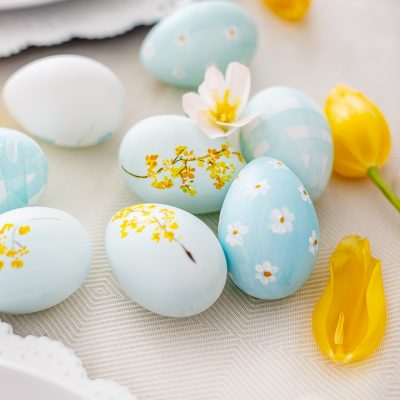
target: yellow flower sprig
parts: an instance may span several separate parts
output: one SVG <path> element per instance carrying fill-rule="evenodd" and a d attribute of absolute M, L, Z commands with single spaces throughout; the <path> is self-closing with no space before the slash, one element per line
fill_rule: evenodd
<path fill-rule="evenodd" d="M 334 157 L 333 170 L 340 175 L 349 178 L 358 178 L 368 176 L 397 210 L 400 211 L 400 200 L 382 178 L 378 169 L 384 165 L 390 155 L 391 145 L 390 131 L 383 115 L 376 105 L 361 93 L 344 85 L 338 85 L 329 93 L 325 107 L 325 113 L 331 126 L 334 149 Z"/>
<path fill-rule="evenodd" d="M 368 240 L 352 235 L 343 238 L 332 255 L 330 261 L 330 279 L 324 292 L 315 307 L 312 320 L 314 337 L 319 348 L 328 358 L 334 361 L 343 363 L 358 360 L 372 354 L 378 346 L 384 334 L 386 326 L 386 303 L 381 272 L 381 262 L 371 256 Z"/>

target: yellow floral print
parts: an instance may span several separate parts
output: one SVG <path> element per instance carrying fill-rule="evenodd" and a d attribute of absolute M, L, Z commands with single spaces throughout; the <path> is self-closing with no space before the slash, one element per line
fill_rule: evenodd
<path fill-rule="evenodd" d="M 17 241 L 15 237 L 16 235 L 23 236 L 30 233 L 30 226 L 26 225 L 26 226 L 15 227 L 14 224 L 4 224 L 0 230 L 0 272 L 6 264 L 7 258 L 9 259 L 10 264 L 13 269 L 19 269 L 23 267 L 24 263 L 22 259 L 25 255 L 29 253 L 28 248 Z M 11 236 L 11 247 L 9 247 L 7 243 L 7 239 L 10 234 Z"/>
<path fill-rule="evenodd" d="M 234 163 L 229 162 L 233 156 L 236 156 L 239 162 L 244 163 L 244 160 L 240 152 L 231 151 L 229 143 L 223 143 L 219 149 L 208 148 L 207 154 L 200 156 L 196 156 L 193 150 L 188 150 L 187 146 L 177 146 L 175 149 L 175 157 L 170 159 L 163 160 L 159 161 L 159 154 L 146 155 L 145 159 L 145 163 L 147 167 L 147 175 L 138 175 L 129 171 L 123 166 L 121 166 L 124 172 L 136 178 L 151 178 L 153 187 L 161 190 L 173 188 L 175 179 L 180 180 L 180 189 L 185 193 L 194 196 L 197 194 L 194 183 L 196 168 L 205 168 L 213 182 L 214 187 L 219 190 L 225 186 L 232 178 L 236 170 Z"/>
<path fill-rule="evenodd" d="M 136 233 L 141 233 L 147 228 L 153 228 L 151 240 L 158 242 L 165 240 L 178 243 L 192 261 L 195 262 L 193 255 L 186 248 L 176 236 L 176 232 L 180 228 L 175 218 L 175 211 L 170 209 L 161 207 L 153 204 L 137 204 L 120 210 L 113 218 L 111 222 L 120 221 L 120 234 L 122 239 L 128 236 L 130 230 Z"/>

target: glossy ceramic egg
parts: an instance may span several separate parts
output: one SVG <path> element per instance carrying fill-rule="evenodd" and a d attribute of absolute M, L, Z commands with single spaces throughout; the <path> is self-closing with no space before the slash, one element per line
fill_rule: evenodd
<path fill-rule="evenodd" d="M 48 167 L 47 161 L 45 155 L 39 145 L 29 137 L 17 131 L 0 127 L 0 213 L 17 208 L 35 204 L 39 199 L 47 183 Z"/>
<path fill-rule="evenodd" d="M 31 62 L 18 70 L 7 80 L 3 92 L 5 103 L 10 112 L 17 122 L 33 135 L 49 143 L 69 147 L 84 147 L 94 145 L 107 139 L 119 126 L 124 115 L 125 105 L 125 96 L 123 87 L 119 79 L 110 69 L 98 62 L 86 57 L 75 55 L 58 55 L 44 58 Z"/>
<path fill-rule="evenodd" d="M 236 175 L 244 165 L 244 161 L 240 153 L 228 142 L 224 139 L 210 139 L 189 119 L 181 116 L 166 115 L 147 118 L 131 128 L 122 141 L 119 153 L 119 162 L 124 179 L 131 190 L 146 202 L 160 202 L 178 207 L 193 213 L 203 213 L 219 211 L 229 186 Z"/>
<path fill-rule="evenodd" d="M 263 113 L 260 117 L 241 130 L 240 141 L 241 150 L 246 160 L 250 161 L 255 158 L 266 155 L 283 161 L 300 178 L 313 200 L 318 199 L 328 183 L 332 171 L 333 151 L 332 140 L 330 128 L 327 120 L 323 114 L 309 97 L 297 90 L 285 87 L 272 87 L 257 94 L 251 99 L 245 113 L 259 112 Z"/>
<path fill-rule="evenodd" d="M 199 313 L 210 307 L 219 297 L 224 287 L 227 273 L 226 261 L 220 244 L 211 230 L 198 218 L 180 209 L 164 205 L 147 203 L 134 205 L 121 210 L 112 218 L 107 228 L 106 239 L 107 253 L 113 272 L 125 293 L 133 300 L 149 310 L 165 316 L 184 317 Z"/>
<path fill-rule="evenodd" d="M 237 61 L 247 64 L 251 61 L 257 46 L 257 32 L 255 24 L 244 8 L 230 2 L 220 1 L 203 1 L 191 4 L 179 9 L 164 19 L 151 30 L 143 42 L 140 53 L 141 62 L 147 70 L 159 79 L 170 84 L 182 87 L 194 87 L 199 85 L 203 80 L 206 68 L 213 64 L 224 72 L 230 62 Z"/>
<path fill-rule="evenodd" d="M 65 212 L 54 209 L 41 207 L 29 207 L 9 211 L 0 215 L 0 312 L 17 314 L 41 311 L 57 304 L 64 300 L 80 287 L 90 269 L 91 263 L 91 243 L 88 234 L 80 222 Z"/>
<path fill-rule="evenodd" d="M 302 286 L 311 273 L 317 257 L 320 237 L 316 212 L 308 194 L 295 174 L 280 161 L 267 157 L 260 157 L 248 164 L 240 173 L 228 192 L 221 211 L 218 232 L 218 236 L 227 257 L 229 273 L 236 285 L 250 295 L 260 299 L 277 299 L 290 295 Z"/>

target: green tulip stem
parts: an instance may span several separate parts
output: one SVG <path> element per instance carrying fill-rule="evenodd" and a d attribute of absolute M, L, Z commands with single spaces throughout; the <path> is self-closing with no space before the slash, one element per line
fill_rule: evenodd
<path fill-rule="evenodd" d="M 391 189 L 383 179 L 378 170 L 377 167 L 370 167 L 367 171 L 367 175 L 380 190 L 393 206 L 400 212 L 400 200 Z"/>

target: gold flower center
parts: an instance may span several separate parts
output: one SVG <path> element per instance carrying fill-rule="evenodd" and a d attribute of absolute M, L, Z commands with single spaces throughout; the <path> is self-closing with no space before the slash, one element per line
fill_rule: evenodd
<path fill-rule="evenodd" d="M 214 96 L 215 104 L 215 108 L 208 111 L 213 119 L 217 122 L 228 123 L 235 121 L 237 114 L 237 109 L 240 103 L 240 98 L 237 98 L 233 104 L 229 103 L 230 89 L 226 89 L 226 90 L 221 100 L 218 94 Z"/>
<path fill-rule="evenodd" d="M 318 241 L 316 238 L 314 241 L 314 245 L 317 246 L 318 245 Z"/>
<path fill-rule="evenodd" d="M 303 190 L 303 193 L 306 197 L 308 194 L 306 190 Z"/>
<path fill-rule="evenodd" d="M 282 215 L 279 220 L 281 222 L 279 223 L 284 223 L 285 219 Z"/>
<path fill-rule="evenodd" d="M 181 43 L 187 42 L 186 41 L 186 36 L 184 34 L 180 34 L 178 37 L 178 41 Z"/>
<path fill-rule="evenodd" d="M 266 277 L 268 277 L 272 276 L 272 273 L 268 271 L 264 271 L 263 275 Z"/>
<path fill-rule="evenodd" d="M 233 230 L 232 233 L 233 235 L 237 235 L 238 234 L 238 230 L 234 229 L 236 230 Z"/>
<path fill-rule="evenodd" d="M 262 186 L 259 184 L 258 184 L 254 187 L 257 189 L 258 189 Z"/>

